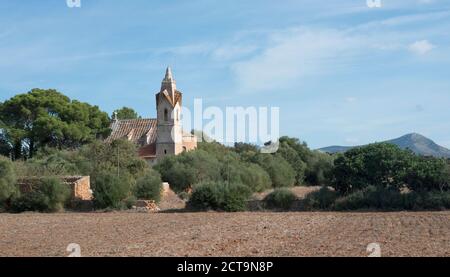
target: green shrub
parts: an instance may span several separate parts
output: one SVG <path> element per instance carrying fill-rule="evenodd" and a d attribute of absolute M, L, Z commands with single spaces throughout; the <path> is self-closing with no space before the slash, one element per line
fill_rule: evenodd
<path fill-rule="evenodd" d="M 159 173 L 153 170 L 151 170 L 143 176 L 138 179 L 134 191 L 135 196 L 139 199 L 149 200 L 153 200 L 158 203 L 161 199 L 162 183 Z"/>
<path fill-rule="evenodd" d="M 115 209 L 124 208 L 124 202 L 130 195 L 130 190 L 132 183 L 132 179 L 127 176 L 123 175 L 119 177 L 115 174 L 107 172 L 103 172 L 98 174 L 92 182 L 92 186 L 94 198 L 94 204 L 96 208 L 103 209 L 110 208 Z"/>
<path fill-rule="evenodd" d="M 15 212 L 35 211 L 44 212 L 56 212 L 62 210 L 67 202 L 70 198 L 70 190 L 68 186 L 60 181 L 58 178 L 53 178 L 49 177 L 43 179 L 34 187 L 33 191 L 24 194 L 19 197 L 12 200 L 10 209 Z"/>
<path fill-rule="evenodd" d="M 46 209 L 48 205 L 48 199 L 41 193 L 37 191 L 33 191 L 20 196 L 16 198 L 12 199 L 10 208 L 10 211 L 18 213 L 29 211 L 35 211 L 44 212 Z"/>
<path fill-rule="evenodd" d="M 249 164 L 241 164 L 240 179 L 244 185 L 248 186 L 253 192 L 261 192 L 270 188 L 271 186 L 271 180 L 269 175 L 263 168 L 256 164 L 247 163 Z"/>
<path fill-rule="evenodd" d="M 350 194 L 337 199 L 335 203 L 335 209 L 338 210 L 403 210 L 406 203 L 405 198 L 406 196 L 401 194 L 399 191 L 392 189 L 386 189 L 378 187 L 373 186 L 369 186 L 364 189 Z M 411 205 L 411 202 L 407 205 Z M 408 199 L 410 201 L 413 199 Z"/>
<path fill-rule="evenodd" d="M 264 198 L 264 201 L 267 207 L 272 208 L 276 208 L 285 210 L 289 210 L 292 206 L 294 202 L 296 199 L 296 197 L 293 192 L 286 188 L 278 188 Z"/>
<path fill-rule="evenodd" d="M 291 187 L 295 184 L 295 180 L 296 174 L 291 166 L 283 157 L 276 155 L 274 156 L 266 154 L 260 154 L 257 160 L 258 164 L 268 173 L 270 177 L 272 182 L 272 186 L 275 188 L 286 187 Z"/>
<path fill-rule="evenodd" d="M 450 209 L 450 193 L 449 191 L 443 192 L 437 191 L 433 191 L 431 192 L 427 192 L 422 194 L 421 198 L 421 202 L 418 204 L 416 208 L 419 208 L 423 210 L 441 210 Z"/>
<path fill-rule="evenodd" d="M 57 211 L 62 210 L 66 202 L 70 197 L 70 191 L 69 186 L 61 182 L 58 178 L 50 177 L 48 178 L 44 178 L 41 183 L 39 189 L 40 192 L 47 197 L 48 201 L 48 207 L 47 211 L 54 212 L 52 211 Z"/>
<path fill-rule="evenodd" d="M 310 193 L 302 200 L 303 208 L 307 210 L 329 210 L 333 209 L 335 201 L 336 201 L 337 197 L 338 197 L 336 192 L 325 186 L 318 191 L 317 191 Z"/>
<path fill-rule="evenodd" d="M 195 209 L 204 210 L 212 209 L 215 210 L 221 210 L 229 212 L 244 211 L 247 206 L 247 201 L 251 193 L 248 187 L 244 185 L 235 183 L 230 184 L 222 182 L 205 182 L 207 183 L 200 184 L 195 187 L 193 192 L 189 201 L 189 205 Z"/>
<path fill-rule="evenodd" d="M 0 207 L 2 207 L 4 202 L 8 199 L 16 194 L 17 194 L 16 177 L 14 170 L 14 166 L 12 162 L 8 159 L 0 157 Z"/>
<path fill-rule="evenodd" d="M 217 181 L 221 179 L 221 172 L 222 164 L 211 154 L 203 150 L 192 151 L 183 153 L 177 156 L 169 156 L 164 158 L 154 167 L 161 175 L 163 181 L 170 183 L 172 189 L 178 192 L 184 191 L 193 185 L 198 183 L 210 181 Z"/>

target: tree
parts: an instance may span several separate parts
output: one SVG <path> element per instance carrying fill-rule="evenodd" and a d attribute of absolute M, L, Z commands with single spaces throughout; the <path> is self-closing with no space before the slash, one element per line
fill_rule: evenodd
<path fill-rule="evenodd" d="M 333 178 L 332 186 L 341 194 L 346 194 L 363 189 L 370 185 L 387 189 L 399 190 L 404 184 L 405 177 L 409 171 L 411 166 L 410 162 L 414 158 L 414 154 L 406 150 L 402 150 L 396 146 L 388 143 L 377 143 L 366 146 L 352 149 L 341 155 L 334 161 Z"/>
<path fill-rule="evenodd" d="M 295 148 L 291 146 L 291 144 L 287 141 L 287 137 L 285 139 L 280 141 L 280 146 L 278 152 L 291 166 L 294 170 L 296 175 L 295 178 L 295 184 L 297 185 L 302 185 L 305 179 L 305 172 L 307 168 L 307 164 L 301 159 L 301 157 Z"/>
<path fill-rule="evenodd" d="M 11 146 L 14 158 L 17 159 L 24 157 L 29 158 L 33 156 L 39 148 L 46 146 L 62 148 L 75 148 L 87 143 L 91 142 L 97 138 L 107 136 L 109 132 L 109 119 L 107 114 L 100 111 L 98 107 L 94 106 L 71 99 L 55 90 L 34 89 L 25 94 L 19 94 L 4 102 L 0 107 L 0 119 L 3 123 L 2 130 L 2 138 Z"/>
<path fill-rule="evenodd" d="M 153 200 L 159 202 L 161 198 L 162 184 L 161 178 L 159 173 L 154 170 L 149 170 L 147 173 L 138 179 L 136 184 L 135 191 L 135 196 L 139 199 L 149 200 Z"/>
<path fill-rule="evenodd" d="M 199 149 L 197 150 L 183 153 L 177 156 L 169 156 L 162 159 L 154 168 L 160 172 L 163 181 L 170 183 L 174 190 L 178 191 L 182 191 L 198 183 L 208 181 L 215 181 L 221 179 L 222 165 L 215 157 L 204 150 Z"/>
<path fill-rule="evenodd" d="M 450 189 L 450 170 L 446 160 L 429 157 L 416 157 L 412 161 L 412 166 L 408 172 L 405 180 L 407 184 L 409 189 L 417 192 L 430 191 L 442 191 Z"/>
<path fill-rule="evenodd" d="M 259 151 L 258 147 L 257 146 L 252 144 L 239 142 L 234 144 L 234 151 L 240 154 L 246 152 L 255 152 L 255 153 Z"/>
<path fill-rule="evenodd" d="M 115 110 L 112 116 L 113 119 L 114 117 L 114 113 L 117 117 L 117 119 L 122 120 L 131 119 L 135 119 L 142 118 L 131 108 L 127 107 L 123 107 L 120 109 Z"/>
<path fill-rule="evenodd" d="M 295 179 L 295 185 L 301 185 L 304 183 L 312 185 L 321 185 L 329 183 L 329 178 L 330 172 L 333 166 L 333 157 L 327 154 L 316 151 L 311 151 L 305 143 L 296 138 L 284 137 L 280 138 L 280 146 L 278 152 L 291 166 L 294 170 L 296 174 Z"/>
<path fill-rule="evenodd" d="M 259 154 L 257 158 L 257 162 L 269 175 L 271 179 L 272 185 L 274 188 L 285 187 L 292 187 L 295 183 L 295 178 L 296 174 L 294 170 L 291 166 L 282 156 L 278 155 Z"/>
<path fill-rule="evenodd" d="M 248 163 L 241 163 L 240 172 L 240 178 L 241 182 L 252 190 L 252 192 L 262 192 L 265 190 L 270 188 L 272 184 L 269 174 L 260 166 L 256 164 Z"/>
<path fill-rule="evenodd" d="M 334 166 L 334 157 L 326 153 L 322 153 L 317 151 L 313 151 L 307 163 L 307 168 L 305 174 L 305 181 L 309 184 L 318 186 L 329 185 L 331 182 L 333 166 Z"/>
<path fill-rule="evenodd" d="M 106 172 L 113 173 L 118 176 L 125 175 L 131 176 L 132 179 L 137 179 L 146 173 L 148 169 L 148 165 L 145 160 L 144 160 L 139 157 L 136 145 L 126 140 L 117 140 L 110 143 L 105 143 L 101 141 L 96 141 L 84 146 L 80 149 L 78 158 L 76 155 L 73 159 L 82 174 L 89 175 L 94 178 L 100 172 Z"/>

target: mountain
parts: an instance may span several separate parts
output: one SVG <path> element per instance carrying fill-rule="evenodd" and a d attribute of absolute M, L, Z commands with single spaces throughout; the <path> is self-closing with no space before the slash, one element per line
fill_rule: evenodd
<path fill-rule="evenodd" d="M 450 158 L 450 150 L 441 146 L 440 146 L 430 139 L 426 138 L 426 137 L 416 133 L 412 133 L 401 137 L 396 139 L 384 141 L 398 146 L 403 149 L 409 149 L 418 155 L 439 157 Z M 355 147 L 338 146 L 331 146 L 327 147 L 318 149 L 320 151 L 330 153 L 342 153 Z M 355 146 L 356 147 L 360 146 Z"/>

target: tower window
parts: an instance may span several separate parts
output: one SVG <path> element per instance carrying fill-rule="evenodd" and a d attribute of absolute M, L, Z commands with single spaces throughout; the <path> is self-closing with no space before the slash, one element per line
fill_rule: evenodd
<path fill-rule="evenodd" d="M 164 121 L 168 121 L 168 111 L 166 108 L 164 111 Z"/>
<path fill-rule="evenodd" d="M 164 153 L 165 154 L 167 154 L 167 150 L 165 148 Z"/>

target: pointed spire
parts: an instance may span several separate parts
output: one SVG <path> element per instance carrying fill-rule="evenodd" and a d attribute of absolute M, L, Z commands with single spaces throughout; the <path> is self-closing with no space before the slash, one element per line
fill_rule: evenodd
<path fill-rule="evenodd" d="M 172 81 L 173 79 L 172 72 L 170 67 L 171 66 L 167 67 L 165 76 L 164 80 L 167 81 Z"/>
<path fill-rule="evenodd" d="M 165 89 L 170 95 L 170 97 L 173 104 L 175 101 L 176 83 L 173 77 L 172 72 L 170 67 L 167 67 L 165 76 L 162 82 L 161 91 L 162 93 Z"/>

